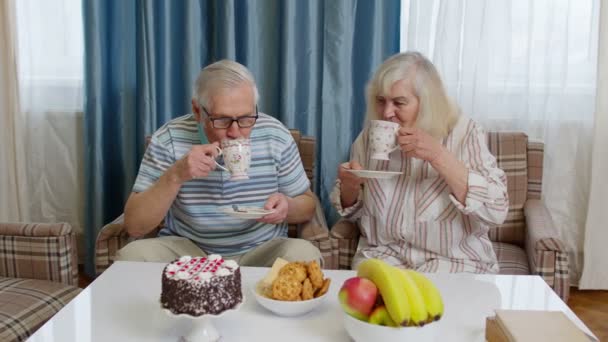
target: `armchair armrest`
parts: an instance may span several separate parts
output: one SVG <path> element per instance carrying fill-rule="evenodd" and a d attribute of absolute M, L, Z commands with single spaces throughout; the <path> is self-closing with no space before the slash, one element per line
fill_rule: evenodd
<path fill-rule="evenodd" d="M 96 240 L 95 249 L 95 261 L 96 275 L 100 274 L 108 268 L 113 263 L 116 252 L 128 243 L 131 239 L 124 226 L 124 214 L 121 214 L 120 216 L 110 223 L 104 226 L 99 232 Z"/>
<path fill-rule="evenodd" d="M 297 237 L 309 241 L 319 249 L 323 258 L 323 268 L 328 269 L 336 269 L 338 266 L 338 261 L 337 244 L 334 244 L 332 239 L 330 239 L 330 235 L 327 223 L 320 202 L 316 196 L 314 196 L 316 204 L 315 212 L 312 219 L 308 222 L 297 225 Z"/>
<path fill-rule="evenodd" d="M 67 223 L 55 223 L 51 224 L 41 223 L 0 223 L 0 275 L 7 277 L 14 277 L 53 281 L 70 285 L 78 285 L 78 270 L 76 236 L 71 226 Z"/>
<path fill-rule="evenodd" d="M 360 232 L 356 223 L 345 219 L 341 219 L 332 227 L 330 235 L 332 240 L 337 241 L 338 249 L 339 269 L 351 269 L 352 261 L 357 249 Z"/>
<path fill-rule="evenodd" d="M 113 263 L 117 251 L 130 242 L 137 239 L 131 237 L 127 232 L 124 225 L 124 214 L 122 214 L 110 223 L 105 225 L 98 233 L 95 246 L 95 263 L 96 275 L 100 275 L 104 271 Z M 147 238 L 156 237 L 160 228 L 164 225 L 162 221 L 161 224 L 155 229 L 140 238 Z"/>
<path fill-rule="evenodd" d="M 531 273 L 540 275 L 554 290 L 566 303 L 568 298 L 570 285 L 568 252 L 564 244 L 559 237 L 558 231 L 556 230 L 550 215 L 545 205 L 539 199 L 528 199 L 524 206 L 524 211 L 527 229 L 526 236 L 525 247 L 529 260 Z"/>

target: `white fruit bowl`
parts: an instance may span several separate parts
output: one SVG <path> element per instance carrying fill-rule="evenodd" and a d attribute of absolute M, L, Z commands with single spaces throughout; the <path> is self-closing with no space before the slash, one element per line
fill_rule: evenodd
<path fill-rule="evenodd" d="M 313 310 L 321 305 L 327 296 L 327 293 L 319 297 L 310 300 L 302 301 L 283 301 L 271 299 L 259 293 L 258 288 L 258 284 L 254 284 L 252 291 L 257 302 L 262 306 L 272 312 L 280 316 L 296 316 L 303 315 Z"/>
<path fill-rule="evenodd" d="M 343 318 L 345 329 L 353 340 L 357 342 L 399 341 L 433 341 L 436 335 L 437 331 L 438 322 L 434 322 L 421 327 L 401 327 L 399 328 L 376 325 L 356 319 L 343 311 Z"/>

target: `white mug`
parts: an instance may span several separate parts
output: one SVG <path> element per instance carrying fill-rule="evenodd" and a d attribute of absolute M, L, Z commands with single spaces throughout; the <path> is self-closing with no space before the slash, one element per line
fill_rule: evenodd
<path fill-rule="evenodd" d="M 397 139 L 397 133 L 400 127 L 399 124 L 393 122 L 381 120 L 371 120 L 369 127 L 369 146 L 372 159 L 383 160 L 389 160 L 389 154 L 398 148 Z"/>
<path fill-rule="evenodd" d="M 244 180 L 249 179 L 247 173 L 249 169 L 251 160 L 251 144 L 249 139 L 241 138 L 237 139 L 223 139 L 221 142 L 221 148 L 218 147 L 218 155 L 224 155 L 224 160 L 225 168 L 216 163 L 218 167 L 232 174 L 230 180 Z"/>

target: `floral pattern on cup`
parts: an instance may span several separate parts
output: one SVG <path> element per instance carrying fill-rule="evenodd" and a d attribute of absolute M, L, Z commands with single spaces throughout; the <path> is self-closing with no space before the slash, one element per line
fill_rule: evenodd
<path fill-rule="evenodd" d="M 397 139 L 397 132 L 400 126 L 396 123 L 382 120 L 371 120 L 369 128 L 369 146 L 372 159 L 383 160 L 389 160 L 389 154 L 398 148 Z"/>
<path fill-rule="evenodd" d="M 230 171 L 231 175 L 230 180 L 242 180 L 249 179 L 247 173 L 249 169 L 251 160 L 251 144 L 249 139 L 240 138 L 238 139 L 225 139 L 221 141 L 221 148 L 224 159 L 225 167 Z"/>

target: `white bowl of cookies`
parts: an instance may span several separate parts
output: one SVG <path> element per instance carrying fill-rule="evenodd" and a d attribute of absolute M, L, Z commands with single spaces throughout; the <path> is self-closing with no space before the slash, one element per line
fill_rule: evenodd
<path fill-rule="evenodd" d="M 258 303 L 265 308 L 278 315 L 283 316 L 296 316 L 305 314 L 315 309 L 324 301 L 331 282 L 329 278 L 325 278 L 321 270 L 319 265 L 316 261 L 308 262 L 288 262 L 278 257 L 268 274 L 254 285 L 252 291 Z"/>

